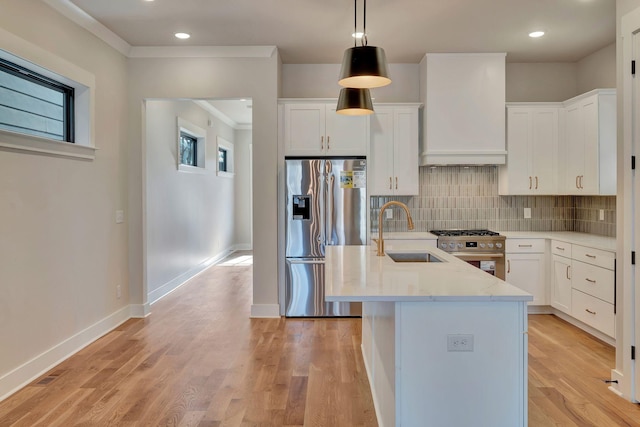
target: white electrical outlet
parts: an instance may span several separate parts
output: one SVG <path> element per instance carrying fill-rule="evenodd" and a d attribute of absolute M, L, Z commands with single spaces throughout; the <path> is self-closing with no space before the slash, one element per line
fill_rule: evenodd
<path fill-rule="evenodd" d="M 389 209 L 385 211 L 386 217 L 386 219 L 393 219 L 393 210 Z"/>
<path fill-rule="evenodd" d="M 116 293 L 117 299 L 120 299 L 121 297 L 121 285 L 117 285 L 116 289 Z"/>
<path fill-rule="evenodd" d="M 600 209 L 599 212 L 599 219 L 600 221 L 604 221 L 605 218 L 604 209 Z"/>
<path fill-rule="evenodd" d="M 115 221 L 118 225 L 119 224 L 124 222 L 124 211 L 122 210 L 117 210 L 115 214 Z"/>
<path fill-rule="evenodd" d="M 447 352 L 472 352 L 474 348 L 474 335 L 470 334 L 448 334 L 447 337 Z"/>
<path fill-rule="evenodd" d="M 524 218 L 526 219 L 530 219 L 531 217 L 531 208 L 524 208 Z"/>

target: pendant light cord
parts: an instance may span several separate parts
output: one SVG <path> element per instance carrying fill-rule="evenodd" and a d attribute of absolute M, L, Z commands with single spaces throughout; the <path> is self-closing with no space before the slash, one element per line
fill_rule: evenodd
<path fill-rule="evenodd" d="M 366 0 L 364 0 L 363 17 L 363 31 L 362 44 L 363 46 L 367 46 L 368 43 L 366 29 Z"/>
<path fill-rule="evenodd" d="M 354 0 L 354 47 L 357 47 L 357 35 L 356 37 L 357 31 L 357 0 Z"/>

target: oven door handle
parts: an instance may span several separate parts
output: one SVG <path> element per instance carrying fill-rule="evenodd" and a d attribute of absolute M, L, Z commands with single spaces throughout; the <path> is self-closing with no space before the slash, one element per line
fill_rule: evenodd
<path fill-rule="evenodd" d="M 463 257 L 466 258 L 503 258 L 506 256 L 502 253 L 480 253 L 458 252 L 452 252 L 448 254 L 461 258 Z"/>

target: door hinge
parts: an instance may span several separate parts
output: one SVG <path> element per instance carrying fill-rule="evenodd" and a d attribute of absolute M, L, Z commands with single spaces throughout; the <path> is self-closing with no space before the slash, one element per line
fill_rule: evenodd
<path fill-rule="evenodd" d="M 631 346 L 631 360 L 635 360 L 635 346 Z"/>
<path fill-rule="evenodd" d="M 631 264 L 634 265 L 635 265 L 635 251 L 632 251 L 631 254 Z"/>
<path fill-rule="evenodd" d="M 635 75 L 635 60 L 632 60 L 631 63 L 631 74 L 634 75 Z"/>
<path fill-rule="evenodd" d="M 635 156 L 631 156 L 631 169 L 634 170 L 636 169 L 636 158 Z"/>

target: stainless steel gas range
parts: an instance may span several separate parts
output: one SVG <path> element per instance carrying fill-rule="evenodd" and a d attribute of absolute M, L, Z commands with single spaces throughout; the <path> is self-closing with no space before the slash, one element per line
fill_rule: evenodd
<path fill-rule="evenodd" d="M 453 229 L 451 230 L 431 230 L 430 232 L 438 237 L 437 244 L 439 248 L 462 260 L 466 261 L 482 270 L 503 280 L 505 279 L 505 237 L 496 232 L 484 229 L 467 230 Z"/>

